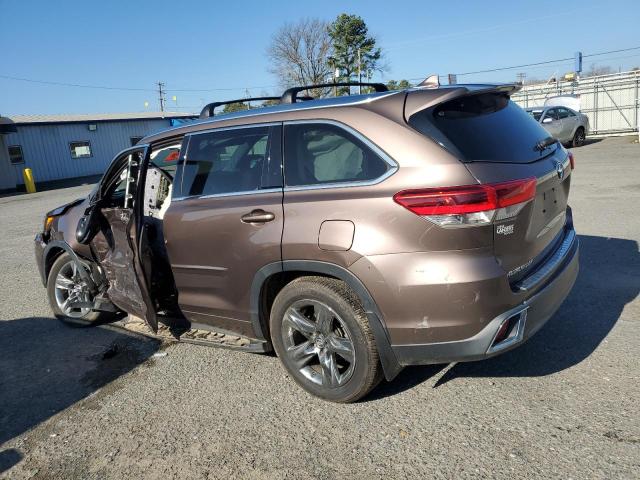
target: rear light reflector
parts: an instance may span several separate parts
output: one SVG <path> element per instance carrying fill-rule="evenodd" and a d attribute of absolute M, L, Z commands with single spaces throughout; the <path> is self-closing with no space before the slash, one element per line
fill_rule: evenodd
<path fill-rule="evenodd" d="M 571 170 L 574 170 L 575 166 L 575 161 L 573 153 L 570 150 L 568 153 L 568 157 L 570 161 Z"/>
<path fill-rule="evenodd" d="M 499 219 L 509 218 L 517 214 L 528 201 L 535 197 L 536 187 L 536 177 L 494 184 L 482 184 L 474 185 L 401 191 L 394 195 L 394 201 L 414 213 L 424 217 L 441 226 L 481 225 L 491 223 L 497 210 Z"/>

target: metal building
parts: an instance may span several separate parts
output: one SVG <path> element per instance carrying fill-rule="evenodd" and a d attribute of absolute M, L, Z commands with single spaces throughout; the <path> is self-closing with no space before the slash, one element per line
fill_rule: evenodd
<path fill-rule="evenodd" d="M 140 113 L 68 115 L 18 115 L 9 117 L 13 123 L 10 129 L 0 136 L 0 190 L 9 190 L 21 187 L 24 183 L 22 172 L 24 168 L 31 168 L 37 184 L 72 178 L 86 177 L 103 173 L 117 152 L 134 144 L 141 138 L 151 133 L 188 121 L 198 117 L 190 114 L 163 112 L 144 112 Z"/>

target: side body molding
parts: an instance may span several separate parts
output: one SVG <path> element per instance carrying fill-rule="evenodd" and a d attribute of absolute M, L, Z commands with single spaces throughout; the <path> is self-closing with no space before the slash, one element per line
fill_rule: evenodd
<path fill-rule="evenodd" d="M 326 262 L 306 260 L 287 260 L 280 262 L 275 262 L 264 266 L 255 274 L 251 288 L 251 321 L 256 337 L 261 340 L 270 341 L 266 336 L 266 332 L 260 317 L 260 307 L 262 286 L 267 278 L 274 274 L 281 272 L 292 272 L 297 271 L 312 272 L 331 276 L 340 279 L 349 285 L 361 300 L 370 325 L 374 335 L 385 377 L 389 381 L 396 377 L 402 369 L 391 347 L 389 338 L 380 312 L 371 295 L 361 281 L 351 272 L 344 268 L 334 264 Z"/>

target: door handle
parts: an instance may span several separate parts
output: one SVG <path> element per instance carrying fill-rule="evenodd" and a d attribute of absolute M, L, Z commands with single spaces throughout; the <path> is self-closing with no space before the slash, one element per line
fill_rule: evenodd
<path fill-rule="evenodd" d="M 259 209 L 258 209 L 242 216 L 241 221 L 245 223 L 266 223 L 271 221 L 275 219 L 275 215 L 273 213 L 269 212 Z"/>

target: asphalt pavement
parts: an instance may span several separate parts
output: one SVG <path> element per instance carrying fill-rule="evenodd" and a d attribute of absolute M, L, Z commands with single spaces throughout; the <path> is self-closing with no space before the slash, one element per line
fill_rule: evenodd
<path fill-rule="evenodd" d="M 87 328 L 69 327 L 52 318 L 34 260 L 32 239 L 48 210 L 84 194 L 91 188 L 84 186 L 0 198 L 0 473 L 1 478 L 70 478 L 74 479 L 139 478 L 369 478 L 640 478 L 640 252 L 640 146 L 630 136 L 592 142 L 577 150 L 570 202 L 581 244 L 580 273 L 575 288 L 557 313 L 535 337 L 516 350 L 483 362 L 406 368 L 394 382 L 384 383 L 360 403 L 339 406 L 311 397 L 293 383 L 275 357 L 184 344 L 168 345 L 105 326 Z"/>

